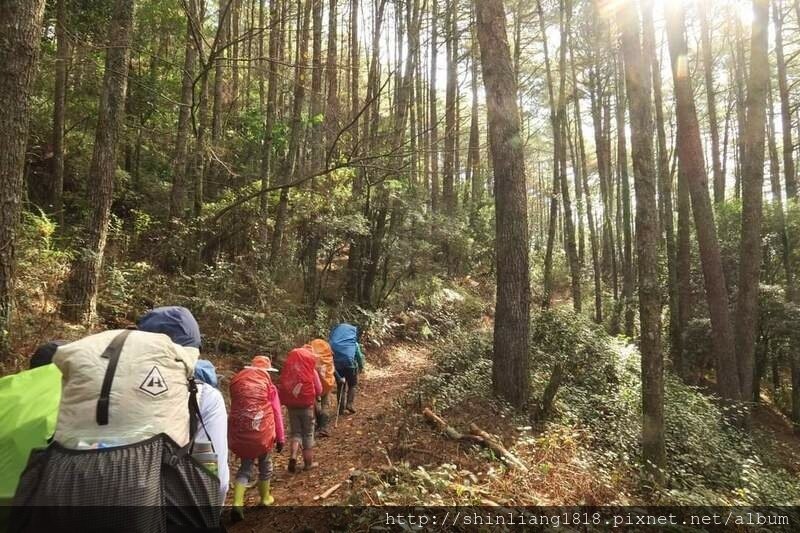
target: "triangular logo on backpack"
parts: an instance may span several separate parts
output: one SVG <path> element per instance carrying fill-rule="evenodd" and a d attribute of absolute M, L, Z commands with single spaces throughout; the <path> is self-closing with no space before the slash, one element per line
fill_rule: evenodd
<path fill-rule="evenodd" d="M 154 397 L 168 391 L 168 387 L 166 381 L 156 365 L 149 371 L 144 380 L 141 384 L 139 389 L 148 394 Z"/>

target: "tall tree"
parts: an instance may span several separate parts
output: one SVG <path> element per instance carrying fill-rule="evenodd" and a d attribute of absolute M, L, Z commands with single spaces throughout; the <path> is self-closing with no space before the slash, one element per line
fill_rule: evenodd
<path fill-rule="evenodd" d="M 431 180 L 430 196 L 431 212 L 436 213 L 439 208 L 440 185 L 439 180 L 439 143 L 438 126 L 439 122 L 437 100 L 438 54 L 438 0 L 431 0 L 431 6 L 430 25 L 431 29 L 430 44 L 430 55 L 431 59 L 429 79 L 429 113 L 430 135 L 430 164 Z"/>
<path fill-rule="evenodd" d="M 471 189 L 471 220 L 473 224 L 476 222 L 478 209 L 482 200 L 484 186 L 480 172 L 480 137 L 479 114 L 479 100 L 478 96 L 479 90 L 478 75 L 479 49 L 474 21 L 471 25 L 470 58 L 471 88 L 470 128 L 469 132 L 467 172 L 468 182 Z"/>
<path fill-rule="evenodd" d="M 62 310 L 64 318 L 77 322 L 90 323 L 94 320 L 99 279 L 102 268 L 113 196 L 114 178 L 117 166 L 116 156 L 120 133 L 124 117 L 131 38 L 133 27 L 134 0 L 115 0 L 109 25 L 103 85 L 100 101 L 93 153 L 89 170 L 88 189 L 92 208 L 87 225 L 87 232 L 82 252 L 78 254 L 72 264 L 70 276 L 66 284 Z"/>
<path fill-rule="evenodd" d="M 457 6 L 455 0 L 449 0 L 445 14 L 446 36 L 446 50 L 447 76 L 445 100 L 445 131 L 443 165 L 443 180 L 442 197 L 446 214 L 452 217 L 455 213 L 457 198 L 455 187 L 456 128 L 456 107 L 457 63 L 458 59 L 457 48 L 456 14 Z"/>
<path fill-rule="evenodd" d="M 180 102 L 172 170 L 173 179 L 170 197 L 170 205 L 169 214 L 170 218 L 183 217 L 185 202 L 185 179 L 187 167 L 188 143 L 192 109 L 194 98 L 194 68 L 196 61 L 196 46 L 193 39 L 192 21 L 187 16 L 187 32 L 184 56 Z"/>
<path fill-rule="evenodd" d="M 660 324 L 661 306 L 658 267 L 658 252 L 659 232 L 657 218 L 658 209 L 656 199 L 657 180 L 654 165 L 652 144 L 651 83 L 650 65 L 641 50 L 639 12 L 630 0 L 618 10 L 618 22 L 622 32 L 622 45 L 626 85 L 630 110 L 631 142 L 634 173 L 634 186 L 636 198 L 636 236 L 639 283 L 639 310 L 641 326 L 640 348 L 641 352 L 643 425 L 642 430 L 642 445 L 644 464 L 658 484 L 663 484 L 666 463 L 664 417 L 664 397 L 663 358 L 660 342 Z"/>
<path fill-rule="evenodd" d="M 60 223 L 64 223 L 63 208 L 64 160 L 65 156 L 64 137 L 65 133 L 66 101 L 68 74 L 68 66 L 70 51 L 70 41 L 66 31 L 67 17 L 67 0 L 58 0 L 56 6 L 57 15 L 56 24 L 56 36 L 57 46 L 56 53 L 55 76 L 52 141 L 53 147 L 53 175 L 50 193 L 50 209 Z"/>
<path fill-rule="evenodd" d="M 281 185 L 287 185 L 297 176 L 301 155 L 301 147 L 304 131 L 303 112 L 305 108 L 308 61 L 308 46 L 310 27 L 311 11 L 313 0 L 298 0 L 298 5 L 300 20 L 300 25 L 298 29 L 293 91 L 294 96 L 291 115 L 291 123 L 287 145 L 287 154 L 283 161 L 280 169 Z M 275 216 L 275 228 L 271 240 L 269 262 L 271 268 L 275 267 L 282 249 L 285 225 L 288 214 L 289 194 L 289 187 L 282 187 Z"/>
<path fill-rule="evenodd" d="M 662 91 L 661 66 L 657 56 L 652 1 L 647 0 L 642 4 L 644 56 L 651 58 L 653 97 L 657 146 L 657 165 L 659 188 L 660 218 L 667 265 L 667 288 L 669 296 L 669 317 L 670 351 L 674 370 L 679 376 L 683 376 L 682 341 L 682 333 L 685 329 L 679 320 L 678 303 L 678 278 L 676 260 L 676 249 L 674 225 L 673 190 L 673 179 L 670 167 L 670 157 L 667 146 Z M 687 202 L 686 207 L 686 216 L 689 210 Z M 687 282 L 690 273 L 686 272 Z M 687 266 L 689 268 L 687 248 Z"/>
<path fill-rule="evenodd" d="M 777 68 L 781 115 L 783 145 L 782 149 L 787 200 L 795 200 L 798 196 L 798 192 L 794 158 L 793 153 L 794 146 L 792 132 L 791 106 L 787 76 L 787 67 L 784 53 L 782 0 L 774 0 L 773 5 L 773 18 L 775 34 L 775 49 Z"/>
<path fill-rule="evenodd" d="M 720 155 L 719 133 L 718 120 L 716 108 L 716 97 L 714 83 L 714 65 L 712 45 L 712 34 L 708 19 L 709 2 L 699 1 L 698 8 L 700 17 L 702 50 L 705 84 L 711 141 L 711 161 L 713 176 L 714 203 L 719 204 L 725 201 L 725 180 L 722 170 Z"/>
<path fill-rule="evenodd" d="M 747 116 L 744 134 L 744 156 L 742 182 L 742 209 L 739 272 L 736 318 L 736 352 L 742 400 L 751 399 L 757 332 L 759 283 L 761 266 L 761 227 L 762 217 L 766 112 L 766 101 L 769 84 L 768 35 L 769 13 L 769 0 L 753 0 L 754 17 L 751 32 L 751 57 L 747 91 Z"/>
<path fill-rule="evenodd" d="M 627 75 L 624 71 L 624 58 L 620 56 L 617 67 L 617 101 L 616 105 L 617 131 L 617 172 L 620 184 L 618 198 L 621 208 L 618 212 L 618 223 L 622 222 L 622 227 L 617 227 L 617 235 L 622 234 L 623 239 L 622 252 L 622 268 L 623 288 L 621 302 L 624 314 L 624 333 L 632 339 L 634 332 L 635 306 L 633 301 L 635 280 L 634 281 L 631 219 L 630 184 L 628 172 L 627 141 L 625 122 L 626 89 L 625 84 Z"/>
<path fill-rule="evenodd" d="M 680 2 L 668 2 L 664 6 L 676 104 L 677 126 L 677 148 L 680 172 L 684 172 L 689 190 L 700 252 L 704 281 L 712 328 L 712 348 L 716 363 L 717 388 L 723 399 L 737 402 L 740 398 L 740 385 L 735 356 L 733 331 L 728 304 L 728 296 L 713 211 L 709 194 L 699 127 L 687 61 L 688 53 L 685 32 L 685 16 Z"/>
<path fill-rule="evenodd" d="M 506 30 L 506 15 L 502 0 L 476 0 L 476 14 L 477 30 L 481 53 L 482 72 L 486 91 L 490 149 L 495 177 L 496 239 L 495 259 L 497 278 L 497 288 L 494 339 L 493 386 L 495 392 L 507 398 L 513 405 L 522 406 L 528 401 L 529 382 L 528 363 L 529 339 L 530 287 L 528 254 L 527 193 L 516 86 Z"/>
<path fill-rule="evenodd" d="M 39 54 L 39 41 L 45 0 L 17 0 L 0 2 L 0 97 L 3 103 L 0 107 L 0 131 L 4 132 L 0 140 L 0 221 L 0 360 L 9 356 L 9 339 L 15 278 L 16 238 L 23 196 L 23 174 L 30 113 L 29 100 L 32 84 L 35 76 Z"/>
<path fill-rule="evenodd" d="M 268 46 L 269 59 L 266 102 L 265 107 L 264 138 L 262 146 L 260 169 L 261 191 L 259 204 L 260 232 L 260 243 L 262 247 L 262 258 L 268 260 L 268 223 L 269 201 L 268 190 L 270 186 L 274 160 L 273 156 L 274 148 L 274 131 L 277 118 L 278 74 L 278 67 L 280 54 L 283 47 L 284 34 L 279 29 L 279 23 L 281 19 L 281 0 L 270 0 L 269 19 L 270 28 Z"/>
<path fill-rule="evenodd" d="M 595 224 L 594 209 L 588 181 L 588 173 L 583 133 L 582 118 L 580 104 L 581 99 L 579 93 L 573 49 L 574 45 L 569 45 L 571 73 L 573 90 L 573 108 L 576 133 L 576 150 L 579 163 L 576 167 L 576 175 L 579 182 L 576 182 L 576 196 L 580 198 L 580 190 L 586 198 L 586 207 L 587 223 L 589 230 L 593 272 L 595 309 L 594 317 L 595 323 L 602 323 L 602 276 L 600 263 L 598 238 Z M 572 44 L 573 34 L 571 31 L 570 38 Z"/>
<path fill-rule="evenodd" d="M 567 107 L 566 86 L 567 72 L 566 59 L 572 15 L 572 5 L 571 0 L 561 0 L 560 5 L 561 20 L 560 31 L 559 72 L 560 77 L 559 86 L 557 118 L 558 134 L 562 137 L 558 144 L 559 150 L 559 182 L 564 218 L 565 247 L 570 270 L 572 303 L 575 311 L 579 313 L 582 309 L 581 280 L 581 270 L 576 243 L 576 236 L 567 175 Z"/>

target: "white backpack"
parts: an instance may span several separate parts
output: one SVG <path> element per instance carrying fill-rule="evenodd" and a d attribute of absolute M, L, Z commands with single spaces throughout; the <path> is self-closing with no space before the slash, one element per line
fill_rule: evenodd
<path fill-rule="evenodd" d="M 181 447 L 190 441 L 189 385 L 199 353 L 197 349 L 176 345 L 167 335 L 133 330 L 112 330 L 93 335 L 59 347 L 53 359 L 63 375 L 62 394 L 54 440 L 68 448 L 116 446 L 144 440 L 160 433 L 165 433 Z"/>

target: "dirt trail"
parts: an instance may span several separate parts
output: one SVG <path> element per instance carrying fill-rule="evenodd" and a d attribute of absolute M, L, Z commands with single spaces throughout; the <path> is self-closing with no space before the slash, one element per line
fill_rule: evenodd
<path fill-rule="evenodd" d="M 348 493 L 344 485 L 324 500 L 315 501 L 314 497 L 335 485 L 348 479 L 351 471 L 374 468 L 387 464 L 385 445 L 393 439 L 397 419 L 394 415 L 401 407 L 395 403 L 414 382 L 430 368 L 429 351 L 425 346 L 406 343 L 398 343 L 382 349 L 367 351 L 368 368 L 359 378 L 359 392 L 356 402 L 357 414 L 340 416 L 335 430 L 331 419 L 331 437 L 316 439 L 316 459 L 320 466 L 314 471 L 292 474 L 287 471 L 288 447 L 280 454 L 273 455 L 274 467 L 272 486 L 276 511 L 281 506 L 342 504 Z M 229 527 L 229 531 L 245 531 L 258 530 L 259 522 L 270 518 L 270 508 L 255 508 L 258 498 L 257 490 L 253 488 L 247 492 L 246 521 Z M 231 479 L 236 471 L 232 464 Z"/>

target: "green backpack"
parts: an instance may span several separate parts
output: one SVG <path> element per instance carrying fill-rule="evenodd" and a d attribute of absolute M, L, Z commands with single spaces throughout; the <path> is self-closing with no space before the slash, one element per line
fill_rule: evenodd
<path fill-rule="evenodd" d="M 0 427 L 0 506 L 9 505 L 14 496 L 20 475 L 26 466 L 31 450 L 38 447 L 45 447 L 49 438 L 53 435 L 56 425 L 61 392 L 61 373 L 55 365 L 49 364 L 30 370 L 0 378 L 0 419 L 3 423 Z"/>

